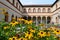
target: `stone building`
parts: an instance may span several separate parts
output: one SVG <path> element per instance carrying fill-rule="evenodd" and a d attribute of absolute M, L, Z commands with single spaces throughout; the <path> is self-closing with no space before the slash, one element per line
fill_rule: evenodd
<path fill-rule="evenodd" d="M 23 17 L 24 19 L 29 20 L 33 20 L 35 24 L 36 22 L 36 25 L 42 23 L 48 24 L 51 23 L 56 24 L 60 24 L 60 0 L 56 0 L 53 4 L 43 5 L 22 5 L 20 1 L 18 0 L 0 0 L 0 21 L 2 21 L 3 18 L 6 22 L 10 22 L 14 16 L 14 19 L 15 17 L 17 21 L 17 18 Z M 1 14 L 3 11 L 7 14 L 9 15 L 7 15 Z"/>

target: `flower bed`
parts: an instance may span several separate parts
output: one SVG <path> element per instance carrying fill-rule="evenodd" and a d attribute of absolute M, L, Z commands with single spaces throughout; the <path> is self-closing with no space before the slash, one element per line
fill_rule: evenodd
<path fill-rule="evenodd" d="M 41 24 L 37 26 L 34 25 L 36 24 L 32 23 L 34 22 L 30 20 L 30 21 L 22 19 L 23 18 L 19 18 L 18 21 L 18 22 L 14 20 L 12 22 L 8 23 L 4 22 L 0 22 L 0 40 L 58 40 L 58 38 L 60 34 L 60 30 L 59 29 L 55 27 L 51 27 L 47 28 L 46 29 L 45 24 Z"/>

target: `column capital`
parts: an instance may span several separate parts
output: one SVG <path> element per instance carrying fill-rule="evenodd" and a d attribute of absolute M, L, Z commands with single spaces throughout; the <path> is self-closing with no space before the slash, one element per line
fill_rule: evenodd
<path fill-rule="evenodd" d="M 47 17 L 49 16 L 44 16 Z"/>
<path fill-rule="evenodd" d="M 44 16 L 39 16 L 42 17 Z"/>
<path fill-rule="evenodd" d="M 33 17 L 32 15 L 31 17 Z"/>

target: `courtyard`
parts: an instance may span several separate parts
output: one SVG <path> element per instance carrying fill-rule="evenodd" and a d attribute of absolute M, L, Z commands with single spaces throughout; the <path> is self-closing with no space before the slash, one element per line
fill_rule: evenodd
<path fill-rule="evenodd" d="M 43 0 L 0 0 L 0 40 L 60 40 L 60 0 L 49 0 L 51 1 L 47 0 L 45 1 Z"/>

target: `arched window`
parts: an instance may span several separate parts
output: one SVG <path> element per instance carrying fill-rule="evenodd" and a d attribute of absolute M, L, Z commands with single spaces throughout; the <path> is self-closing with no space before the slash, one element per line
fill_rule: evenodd
<path fill-rule="evenodd" d="M 30 7 L 28 10 L 29 14 L 31 11 Z"/>
<path fill-rule="evenodd" d="M 57 8 L 57 3 L 56 5 L 56 10 Z"/>
<path fill-rule="evenodd" d="M 13 0 L 13 6 L 15 4 L 15 0 Z"/>
<path fill-rule="evenodd" d="M 50 8 L 48 8 L 48 13 L 51 12 Z"/>
<path fill-rule="evenodd" d="M 17 20 L 17 15 L 16 17 L 16 22 Z"/>
<path fill-rule="evenodd" d="M 20 5 L 19 7 L 19 12 L 20 10 Z"/>
<path fill-rule="evenodd" d="M 58 23 L 58 17 L 56 17 L 56 23 Z"/>
<path fill-rule="evenodd" d="M 46 12 L 45 8 L 44 7 L 42 11 L 45 12 Z"/>
<path fill-rule="evenodd" d="M 33 13 L 37 12 L 36 11 L 35 7 L 34 9 L 33 7 Z"/>
<path fill-rule="evenodd" d="M 13 21 L 14 15 L 12 15 L 11 20 L 12 21 Z"/>
<path fill-rule="evenodd" d="M 16 2 L 16 6 L 18 9 L 18 2 Z"/>
<path fill-rule="evenodd" d="M 24 13 L 26 13 L 26 9 L 24 9 Z"/>
<path fill-rule="evenodd" d="M 6 12 L 5 15 L 5 21 L 8 22 L 8 12 Z"/>
<path fill-rule="evenodd" d="M 38 7 L 38 13 L 42 12 L 41 11 L 40 7 L 39 9 Z"/>

